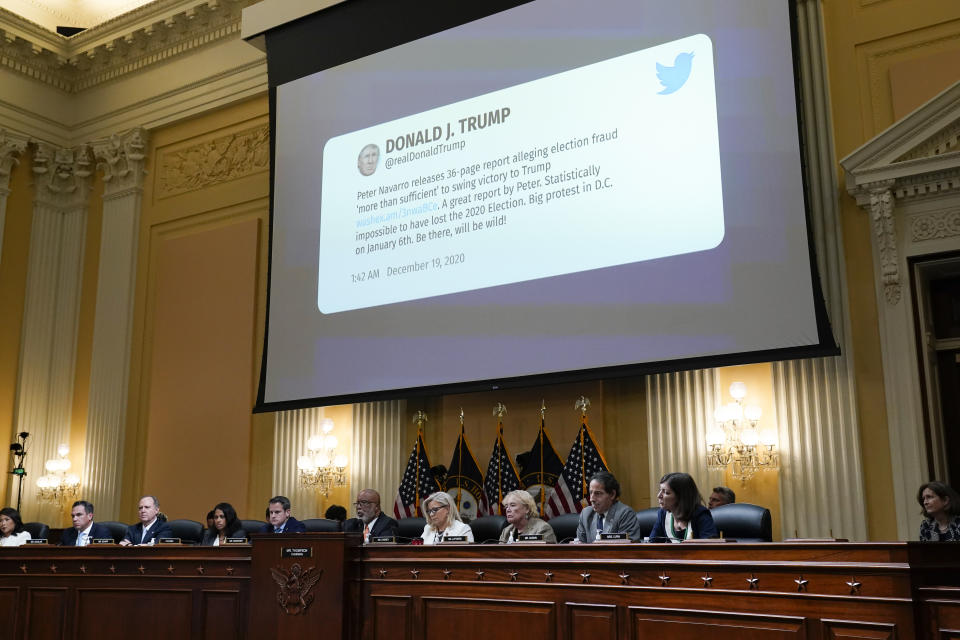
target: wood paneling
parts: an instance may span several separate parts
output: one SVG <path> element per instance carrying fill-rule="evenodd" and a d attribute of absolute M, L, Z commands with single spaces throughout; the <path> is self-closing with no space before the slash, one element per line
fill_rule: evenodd
<path fill-rule="evenodd" d="M 721 611 L 697 610 L 676 610 L 641 607 L 630 607 L 630 637 L 638 640 L 648 638 L 670 638 L 674 640 L 701 640 L 706 637 L 715 640 L 761 640 L 807 638 L 808 630 L 804 619 L 796 617 L 729 613 Z"/>
<path fill-rule="evenodd" d="M 190 589 L 168 589 L 128 588 L 124 589 L 78 589 L 76 636 L 77 640 L 125 640 L 147 633 L 170 638 L 191 638 L 192 594 Z M 31 632 L 40 627 L 31 621 Z"/>
<path fill-rule="evenodd" d="M 590 604 L 572 603 L 566 603 L 568 633 L 564 637 L 569 640 L 615 640 L 619 635 L 618 630 L 617 605 Z"/>
<path fill-rule="evenodd" d="M 499 640 L 529 640 L 533 638 L 556 638 L 555 603 L 500 599 L 482 596 L 475 598 L 450 598 L 430 597 L 424 598 L 424 612 L 421 639 L 456 638 L 460 640 L 487 640 L 491 638 L 492 625 L 496 625 L 495 637 Z"/>
<path fill-rule="evenodd" d="M 246 628 L 241 611 L 241 605 L 242 595 L 240 591 L 222 591 L 204 590 L 202 594 L 203 601 L 202 618 L 204 640 L 236 640 L 244 637 Z"/>
<path fill-rule="evenodd" d="M 11 632 L 16 633 L 18 623 L 19 613 L 17 605 L 20 595 L 20 587 L 2 587 L 0 590 L 0 620 L 5 621 L 3 626 L 5 635 Z"/>
<path fill-rule="evenodd" d="M 853 621 L 829 620 L 823 620 L 823 637 L 829 640 L 847 640 L 858 639 L 893 640 L 897 637 L 895 625 Z"/>
<path fill-rule="evenodd" d="M 368 637 L 374 640 L 410 640 L 412 625 L 412 599 L 408 596 L 381 596 L 373 598 L 371 604 L 373 615 L 369 623 L 370 629 L 363 637 Z"/>
<path fill-rule="evenodd" d="M 66 611 L 65 602 L 67 591 L 66 587 L 46 588 L 27 587 L 27 619 L 28 631 L 27 636 L 32 640 L 53 640 L 63 637 Z"/>

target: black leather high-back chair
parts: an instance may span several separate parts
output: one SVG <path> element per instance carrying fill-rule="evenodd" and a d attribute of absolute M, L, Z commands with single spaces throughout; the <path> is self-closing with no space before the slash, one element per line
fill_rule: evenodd
<path fill-rule="evenodd" d="M 549 520 L 549 524 L 553 529 L 558 543 L 568 542 L 576 538 L 579 519 L 579 513 L 569 513 L 554 517 Z"/>
<path fill-rule="evenodd" d="M 410 542 L 412 539 L 420 537 L 426 524 L 425 518 L 421 517 L 412 517 L 408 518 L 401 518 L 398 522 L 398 542 Z"/>
<path fill-rule="evenodd" d="M 338 532 L 342 530 L 341 521 L 322 518 L 314 518 L 312 519 L 307 519 L 302 521 L 306 528 L 306 532 Z"/>
<path fill-rule="evenodd" d="M 32 539 L 45 539 L 49 538 L 49 527 L 47 524 L 39 522 L 29 522 L 24 524 L 24 529 L 30 533 Z"/>
<path fill-rule="evenodd" d="M 241 520 L 241 527 L 248 537 L 254 533 L 260 533 L 264 526 L 268 524 L 266 521 L 254 520 Z"/>
<path fill-rule="evenodd" d="M 742 542 L 772 542 L 772 521 L 769 509 L 748 503 L 733 503 L 716 507 L 711 512 L 717 530 L 723 538 L 735 539 Z"/>
<path fill-rule="evenodd" d="M 199 522 L 188 519 L 176 519 L 168 521 L 173 537 L 180 538 L 183 544 L 200 544 L 203 538 L 204 526 Z"/>
<path fill-rule="evenodd" d="M 475 543 L 498 543 L 502 531 L 507 525 L 507 520 L 505 516 L 499 515 L 480 516 L 469 523 L 474 539 Z"/>
<path fill-rule="evenodd" d="M 649 537 L 652 530 L 656 523 L 659 510 L 658 508 L 649 508 L 635 512 L 639 526 L 641 538 L 645 537 Z"/>
<path fill-rule="evenodd" d="M 129 525 L 116 521 L 97 521 L 97 523 L 106 527 L 110 532 L 111 536 L 114 540 L 115 543 L 119 543 L 124 537 Z"/>

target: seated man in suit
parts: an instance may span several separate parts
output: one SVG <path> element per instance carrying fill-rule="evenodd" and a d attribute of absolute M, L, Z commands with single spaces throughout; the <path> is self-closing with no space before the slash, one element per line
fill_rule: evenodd
<path fill-rule="evenodd" d="M 158 499 L 154 496 L 142 496 L 138 504 L 138 511 L 139 523 L 128 527 L 126 534 L 119 544 L 124 546 L 137 545 L 153 545 L 158 538 L 168 538 L 173 537 L 172 531 L 165 518 L 160 515 Z"/>
<path fill-rule="evenodd" d="M 708 508 L 712 509 L 718 506 L 735 503 L 735 495 L 734 491 L 727 487 L 723 486 L 717 486 L 712 489 L 712 492 L 708 500 Z"/>
<path fill-rule="evenodd" d="M 600 533 L 626 533 L 632 541 L 637 542 L 642 538 L 635 511 L 620 501 L 620 484 L 613 475 L 606 471 L 593 474 L 589 484 L 589 499 L 591 504 L 581 511 L 577 531 L 577 537 L 573 542 L 590 543 L 600 539 Z"/>
<path fill-rule="evenodd" d="M 306 532 L 306 526 L 301 522 L 291 516 L 291 504 L 288 498 L 284 496 L 276 496 L 271 498 L 268 504 L 267 513 L 268 524 L 261 528 L 260 533 L 285 533 Z"/>
<path fill-rule="evenodd" d="M 380 496 L 378 492 L 372 489 L 364 489 L 358 493 L 355 505 L 357 513 L 357 518 L 353 518 L 344 522 L 344 531 L 362 531 L 364 535 L 364 542 L 369 542 L 371 537 L 396 537 L 398 533 L 398 524 L 396 520 L 382 513 L 380 505 Z"/>
<path fill-rule="evenodd" d="M 86 501 L 80 500 L 73 503 L 71 513 L 73 527 L 63 531 L 60 543 L 63 546 L 85 546 L 95 539 L 109 538 L 112 542 L 113 538 L 109 529 L 103 525 L 94 522 L 94 505 Z"/>

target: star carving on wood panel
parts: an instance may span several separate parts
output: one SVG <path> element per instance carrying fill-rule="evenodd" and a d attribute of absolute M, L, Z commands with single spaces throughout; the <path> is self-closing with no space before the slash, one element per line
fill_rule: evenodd
<path fill-rule="evenodd" d="M 234 572 L 234 568 L 231 566 L 227 566 L 225 569 L 226 574 L 230 576 L 232 576 Z"/>
<path fill-rule="evenodd" d="M 419 576 L 420 572 L 420 570 L 416 569 L 411 569 L 410 572 L 414 580 L 417 580 Z"/>
<path fill-rule="evenodd" d="M 385 579 L 386 575 L 387 577 L 388 570 L 381 568 L 378 571 L 378 577 L 381 579 Z"/>
<path fill-rule="evenodd" d="M 26 564 L 22 564 L 19 568 L 20 568 L 21 572 L 25 574 L 27 573 L 27 566 Z"/>
<path fill-rule="evenodd" d="M 58 568 L 55 563 L 53 563 L 50 565 L 50 569 L 51 573 L 57 573 L 57 570 Z"/>
<path fill-rule="evenodd" d="M 515 570 L 511 570 L 509 573 L 510 578 L 512 582 L 517 582 L 518 580 L 519 573 Z"/>
<path fill-rule="evenodd" d="M 665 571 L 661 571 L 661 572 L 658 576 L 661 582 L 660 586 L 664 587 L 668 586 L 671 579 L 670 575 L 667 575 Z"/>
<path fill-rule="evenodd" d="M 446 568 L 443 570 L 444 580 L 449 580 L 451 575 L 452 575 L 452 571 Z"/>
<path fill-rule="evenodd" d="M 553 580 L 554 574 L 550 571 L 548 571 L 544 573 L 545 577 L 545 582 L 552 582 Z"/>
<path fill-rule="evenodd" d="M 138 571 L 142 576 L 145 572 L 145 568 L 142 564 L 137 567 Z"/>
<path fill-rule="evenodd" d="M 171 563 L 169 566 L 168 564 L 167 570 L 169 574 L 173 574 L 175 572 L 175 568 Z"/>
<path fill-rule="evenodd" d="M 116 569 L 115 565 L 111 565 L 108 569 L 110 572 L 110 573 L 115 575 L 116 573 Z"/>
<path fill-rule="evenodd" d="M 759 578 L 754 575 L 756 574 L 751 574 L 751 577 L 745 580 L 748 582 L 750 590 L 758 590 L 759 588 L 758 581 L 759 583 Z"/>
<path fill-rule="evenodd" d="M 704 576 L 700 577 L 704 584 L 703 583 L 704 588 L 711 588 L 712 586 L 713 577 L 707 571 Z"/>
<path fill-rule="evenodd" d="M 846 582 L 846 584 L 850 589 L 850 595 L 859 595 L 862 585 L 863 584 L 854 577 L 849 581 Z"/>
<path fill-rule="evenodd" d="M 476 570 L 475 572 L 477 577 L 475 578 L 479 581 L 484 581 L 485 571 L 481 570 Z"/>
<path fill-rule="evenodd" d="M 584 573 L 580 573 L 582 583 L 588 583 L 590 582 L 591 574 L 587 572 L 582 572 Z"/>
<path fill-rule="evenodd" d="M 621 580 L 621 584 L 625 585 L 630 583 L 629 582 L 630 574 L 626 573 L 626 571 L 621 571 L 621 573 L 617 575 Z"/>
<path fill-rule="evenodd" d="M 200 575 L 204 575 L 205 570 L 203 566 L 201 565 L 199 565 L 196 569 L 197 573 Z"/>
<path fill-rule="evenodd" d="M 793 581 L 797 584 L 797 592 L 807 592 L 808 580 L 804 579 L 802 575 Z"/>
<path fill-rule="evenodd" d="M 87 569 L 85 565 L 81 565 L 79 568 L 80 572 L 86 575 Z"/>

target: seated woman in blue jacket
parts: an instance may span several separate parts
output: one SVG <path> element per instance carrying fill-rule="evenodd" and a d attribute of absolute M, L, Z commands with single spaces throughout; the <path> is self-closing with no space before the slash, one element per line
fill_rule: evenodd
<path fill-rule="evenodd" d="M 689 474 L 678 472 L 665 474 L 661 479 L 658 497 L 659 508 L 657 521 L 650 534 L 651 541 L 661 541 L 678 542 L 691 539 L 716 538 L 718 534 L 711 513 L 703 504 L 703 500 L 694 480 Z"/>

